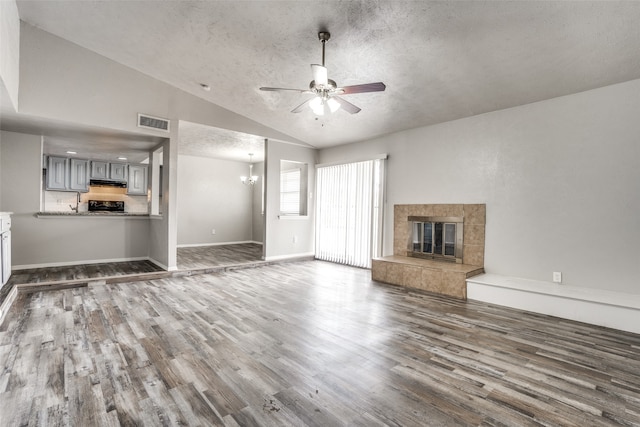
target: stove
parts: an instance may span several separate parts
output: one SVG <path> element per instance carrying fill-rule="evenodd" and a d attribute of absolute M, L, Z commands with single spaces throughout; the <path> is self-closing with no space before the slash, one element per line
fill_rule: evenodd
<path fill-rule="evenodd" d="M 124 201 L 116 201 L 88 200 L 88 212 L 125 212 L 125 208 Z"/>

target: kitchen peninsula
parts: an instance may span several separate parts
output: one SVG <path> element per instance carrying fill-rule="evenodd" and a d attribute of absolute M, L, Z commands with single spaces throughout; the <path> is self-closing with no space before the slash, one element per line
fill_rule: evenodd
<path fill-rule="evenodd" d="M 91 218 L 112 218 L 125 217 L 132 218 L 130 217 L 139 218 L 148 218 L 151 216 L 147 213 L 125 212 L 53 212 L 38 212 L 34 215 L 39 218 L 76 218 L 80 217 Z"/>

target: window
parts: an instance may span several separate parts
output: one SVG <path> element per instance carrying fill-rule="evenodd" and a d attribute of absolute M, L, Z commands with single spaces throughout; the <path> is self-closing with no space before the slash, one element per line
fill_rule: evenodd
<path fill-rule="evenodd" d="M 307 215 L 307 199 L 306 195 L 307 179 L 307 164 L 303 163 L 281 160 L 280 185 L 280 215 L 287 216 L 303 216 Z"/>

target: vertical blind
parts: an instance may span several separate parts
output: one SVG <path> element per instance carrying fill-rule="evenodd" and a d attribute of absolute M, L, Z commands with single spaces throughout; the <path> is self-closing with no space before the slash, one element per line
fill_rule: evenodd
<path fill-rule="evenodd" d="M 382 241 L 382 221 L 384 174 L 384 159 L 321 167 L 317 168 L 316 233 L 316 258 L 323 260 L 367 268 L 371 268 L 371 258 L 381 255 Z"/>

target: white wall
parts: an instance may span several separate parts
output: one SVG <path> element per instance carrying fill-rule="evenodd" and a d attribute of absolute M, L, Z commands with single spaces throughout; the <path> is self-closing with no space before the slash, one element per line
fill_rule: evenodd
<path fill-rule="evenodd" d="M 393 205 L 401 203 L 487 203 L 485 270 L 489 273 L 550 282 L 554 271 L 562 271 L 564 283 L 575 286 L 640 294 L 640 258 L 640 119 L 640 79 L 625 83 L 437 125 L 405 131 L 361 143 L 321 150 L 320 163 L 342 161 L 385 152 L 389 152 L 384 254 L 392 254 Z"/>
<path fill-rule="evenodd" d="M 249 163 L 185 155 L 178 155 L 177 217 L 178 221 L 178 245 L 200 245 L 252 241 L 252 223 L 253 187 L 241 183 L 240 176 L 248 174 Z M 216 229 L 216 235 L 212 234 L 212 229 Z"/>
<path fill-rule="evenodd" d="M 308 189 L 315 189 L 315 169 L 317 150 L 277 141 L 269 140 L 266 145 L 266 198 L 265 225 L 266 229 L 265 246 L 265 260 L 276 259 L 307 255 L 314 255 L 314 228 L 315 206 L 313 192 L 309 191 L 307 196 L 309 200 L 308 207 L 308 215 L 304 217 L 279 218 L 280 186 L 280 160 L 285 160 L 308 163 Z"/>
<path fill-rule="evenodd" d="M 12 105 L 13 110 L 17 110 L 18 106 L 19 74 L 20 46 L 20 21 L 17 6 L 15 0 L 4 0 L 0 2 L 0 90 L 5 90 Z"/>
<path fill-rule="evenodd" d="M 1 204 L 3 208 L 14 213 L 12 217 L 12 265 L 19 268 L 113 260 L 125 260 L 146 258 L 148 253 L 148 237 L 149 219 L 105 218 L 36 218 L 35 213 L 39 211 L 42 167 L 41 162 L 41 136 L 1 131 L 0 136 L 1 163 L 0 170 Z"/>

